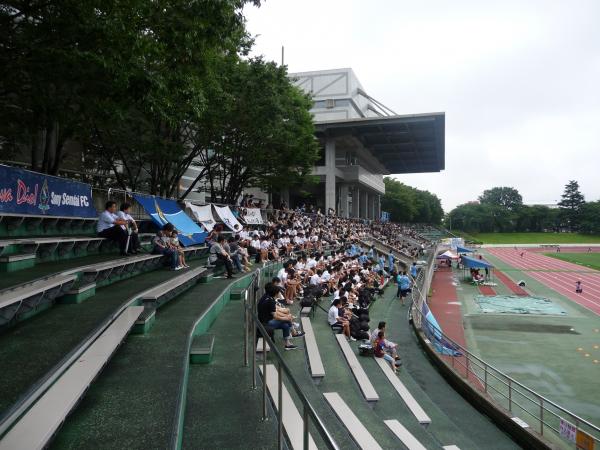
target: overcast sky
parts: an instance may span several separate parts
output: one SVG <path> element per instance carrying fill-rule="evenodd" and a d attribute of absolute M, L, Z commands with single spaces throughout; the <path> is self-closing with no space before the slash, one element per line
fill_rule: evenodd
<path fill-rule="evenodd" d="M 577 180 L 587 200 L 600 200 L 600 25 L 600 0 L 540 1 L 493 1 L 319 0 L 265 0 L 261 8 L 247 7 L 248 30 L 256 37 L 255 53 L 280 62 L 281 46 L 285 45 L 285 61 L 290 72 L 352 67 L 367 93 L 400 114 L 424 113 L 442 111 L 446 113 L 446 169 L 440 173 L 397 175 L 398 180 L 439 195 L 446 212 L 459 204 L 475 199 L 483 190 L 495 186 L 513 186 L 521 192 L 525 203 L 552 203 L 559 199 L 565 184 L 571 179 Z"/>

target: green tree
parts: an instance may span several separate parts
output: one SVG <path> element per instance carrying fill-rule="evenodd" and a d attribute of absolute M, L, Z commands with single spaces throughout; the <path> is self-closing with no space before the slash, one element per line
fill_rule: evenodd
<path fill-rule="evenodd" d="M 577 230 L 580 223 L 580 214 L 582 206 L 585 204 L 585 200 L 579 189 L 579 185 L 577 181 L 571 180 L 565 186 L 564 192 L 561 200 L 558 204 L 560 209 L 563 222 L 571 231 Z"/>
<path fill-rule="evenodd" d="M 118 176 L 120 184 L 130 186 L 136 174 L 154 191 L 165 193 L 173 190 L 173 181 L 186 163 L 189 154 L 181 138 L 186 123 L 200 117 L 206 108 L 206 91 L 217 83 L 219 75 L 214 69 L 214 61 L 244 48 L 248 42 L 241 10 L 246 0 L 159 0 L 151 2 L 140 0 L 88 0 L 52 2 L 34 0 L 27 2 L 3 2 L 0 6 L 0 96 L 0 143 L 2 149 L 27 148 L 33 170 L 56 173 L 64 160 L 68 140 L 75 139 L 91 145 L 83 153 L 93 161 L 102 162 Z"/>
<path fill-rule="evenodd" d="M 581 206 L 580 213 L 580 229 L 583 233 L 596 234 L 600 234 L 600 201 L 596 201 L 594 202 L 588 202 Z"/>
<path fill-rule="evenodd" d="M 515 211 L 523 205 L 522 197 L 518 191 L 511 187 L 495 187 L 489 190 L 485 190 L 479 198 L 480 203 L 485 204 L 493 205 L 498 207 L 502 210 Z"/>
<path fill-rule="evenodd" d="M 440 200 L 436 195 L 429 192 L 411 187 L 389 177 L 385 177 L 384 181 L 386 192 L 382 199 L 381 204 L 382 210 L 389 212 L 392 220 L 396 222 L 441 224 L 443 216 L 443 211 Z"/>
<path fill-rule="evenodd" d="M 318 144 L 314 136 L 314 125 L 309 111 L 312 106 L 311 99 L 294 86 L 288 78 L 286 68 L 257 58 L 234 62 L 223 65 L 221 88 L 214 92 L 215 96 L 209 99 L 210 108 L 204 119 L 196 124 L 194 147 L 200 149 L 203 156 L 205 171 L 198 176 L 197 181 L 203 178 L 207 180 L 212 199 L 228 203 L 234 203 L 243 189 L 252 186 L 272 192 L 307 181 L 314 162 L 318 157 Z"/>

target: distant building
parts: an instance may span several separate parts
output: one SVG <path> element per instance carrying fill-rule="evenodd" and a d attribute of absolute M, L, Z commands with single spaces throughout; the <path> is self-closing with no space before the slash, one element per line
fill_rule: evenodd
<path fill-rule="evenodd" d="M 296 85 L 313 96 L 314 105 L 311 111 L 314 116 L 317 137 L 321 145 L 321 156 L 312 173 L 320 178 L 320 183 L 314 187 L 307 187 L 305 192 L 282 192 L 280 196 L 292 206 L 306 202 L 325 212 L 332 207 L 342 217 L 380 218 L 380 200 L 385 191 L 383 176 L 393 174 L 442 171 L 445 166 L 445 113 L 398 115 L 366 93 L 351 68 L 340 69 L 295 73 L 289 74 Z"/>

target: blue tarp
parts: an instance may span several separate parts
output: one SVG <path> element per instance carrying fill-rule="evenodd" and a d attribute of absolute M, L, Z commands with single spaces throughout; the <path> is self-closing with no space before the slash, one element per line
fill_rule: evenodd
<path fill-rule="evenodd" d="M 469 268 L 493 268 L 494 266 L 486 261 L 466 256 L 463 255 L 461 260 L 464 267 Z"/>
<path fill-rule="evenodd" d="M 456 249 L 457 253 L 473 253 L 474 251 L 474 250 L 467 248 L 459 246 L 458 245 Z"/>
<path fill-rule="evenodd" d="M 458 347 L 444 338 L 442 330 L 433 314 L 426 303 L 423 303 L 421 310 L 423 315 L 425 316 L 425 322 L 422 327 L 423 330 L 426 335 L 433 344 L 436 351 L 444 355 L 462 356 L 462 353 L 460 352 Z"/>
<path fill-rule="evenodd" d="M 184 246 L 190 246 L 204 243 L 207 233 L 202 230 L 194 221 L 181 210 L 175 201 L 153 196 L 146 196 L 134 194 L 135 199 L 145 210 L 156 224 L 161 227 L 170 222 L 177 230 L 180 243 Z"/>

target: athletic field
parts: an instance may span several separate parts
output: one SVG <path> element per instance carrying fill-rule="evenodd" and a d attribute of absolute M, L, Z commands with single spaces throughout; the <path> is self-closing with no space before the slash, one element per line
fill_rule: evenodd
<path fill-rule="evenodd" d="M 434 292 L 431 308 L 444 331 L 459 342 L 464 342 L 469 350 L 521 383 L 596 425 L 600 424 L 600 391 L 597 386 L 600 375 L 600 271 L 574 263 L 586 261 L 591 264 L 600 257 L 600 246 L 596 245 L 588 257 L 587 248 L 579 248 L 580 253 L 571 252 L 547 255 L 548 248 L 488 248 L 478 251 L 496 267 L 492 272 L 492 279 L 497 285 L 489 287 L 476 287 L 464 280 L 462 270 L 452 269 L 451 274 L 444 268 L 434 276 Z M 493 303 L 497 295 L 512 295 L 516 305 L 522 297 L 533 296 L 548 299 L 561 314 L 513 313 L 486 312 L 480 305 L 481 296 L 488 296 Z M 532 417 L 516 408 L 513 412 L 527 422 Z M 574 293 L 576 280 L 582 280 L 583 294 Z M 525 281 L 524 289 L 517 285 L 518 281 Z"/>
<path fill-rule="evenodd" d="M 590 269 L 600 270 L 600 251 L 595 252 L 575 253 L 567 252 L 562 251 L 559 253 L 544 253 L 545 255 L 565 261 L 580 265 Z"/>
<path fill-rule="evenodd" d="M 592 243 L 600 244 L 600 236 L 594 235 L 588 235 L 577 233 L 479 233 L 471 235 L 473 238 L 486 244 L 581 244 Z"/>

